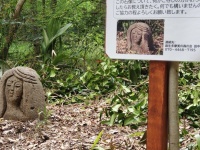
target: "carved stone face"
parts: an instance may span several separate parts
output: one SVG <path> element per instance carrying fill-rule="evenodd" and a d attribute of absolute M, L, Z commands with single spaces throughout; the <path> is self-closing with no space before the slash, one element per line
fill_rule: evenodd
<path fill-rule="evenodd" d="M 132 43 L 135 44 L 139 44 L 141 40 L 142 36 L 142 31 L 136 28 L 132 30 L 131 35 Z"/>
<path fill-rule="evenodd" d="M 21 99 L 23 90 L 23 86 L 22 81 L 14 76 L 13 76 L 9 78 L 6 83 L 5 92 L 7 102 L 12 102 L 19 101 Z"/>

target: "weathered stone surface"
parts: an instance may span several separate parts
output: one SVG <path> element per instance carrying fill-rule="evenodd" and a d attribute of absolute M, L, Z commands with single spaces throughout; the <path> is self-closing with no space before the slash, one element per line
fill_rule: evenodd
<path fill-rule="evenodd" d="M 155 50 L 153 44 L 152 33 L 150 27 L 145 23 L 139 22 L 131 25 L 130 26 L 127 31 L 127 38 L 128 50 L 135 51 L 136 54 L 153 54 Z"/>
<path fill-rule="evenodd" d="M 44 110 L 45 108 L 45 95 L 42 84 L 41 83 L 39 79 L 39 75 L 33 69 L 26 67 L 16 67 L 5 72 L 0 81 L 0 117 L 2 117 L 5 119 L 14 120 L 18 120 L 23 121 L 35 119 L 39 117 L 39 112 Z"/>

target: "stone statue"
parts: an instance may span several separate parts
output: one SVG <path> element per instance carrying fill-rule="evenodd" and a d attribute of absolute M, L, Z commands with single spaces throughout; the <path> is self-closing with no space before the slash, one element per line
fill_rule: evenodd
<path fill-rule="evenodd" d="M 23 121 L 35 119 L 39 117 L 39 113 L 45 109 L 45 95 L 42 84 L 41 83 L 39 79 L 39 75 L 32 69 L 27 67 L 17 67 L 6 71 L 3 75 L 0 81 L 0 117 L 3 117 L 4 119 L 15 120 Z"/>
<path fill-rule="evenodd" d="M 135 52 L 137 54 L 153 54 L 155 51 L 155 49 L 153 45 L 152 33 L 150 28 L 146 23 L 138 22 L 133 24 L 128 28 L 127 35 L 127 40 L 128 50 L 131 51 Z"/>

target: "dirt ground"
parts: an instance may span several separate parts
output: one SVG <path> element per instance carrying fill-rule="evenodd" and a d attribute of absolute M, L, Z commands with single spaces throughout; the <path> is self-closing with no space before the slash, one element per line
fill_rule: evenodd
<path fill-rule="evenodd" d="M 93 101 L 91 104 L 87 105 L 83 103 L 66 105 L 58 105 L 60 106 L 49 104 L 47 107 L 47 111 L 46 115 L 48 119 L 41 121 L 38 120 L 23 122 L 6 120 L 0 119 L 0 150 L 67 150 L 89 150 L 92 146 L 99 133 L 103 130 L 102 136 L 97 146 L 98 146 L 106 150 L 145 150 L 145 144 L 141 144 L 141 139 L 143 134 L 146 129 L 146 125 L 140 127 L 136 130 L 130 129 L 129 127 L 111 126 L 104 125 L 100 124 L 99 115 L 101 110 L 107 106 L 106 102 L 101 100 L 102 101 Z M 187 145 L 192 142 L 194 142 L 194 134 L 198 132 L 198 130 L 191 128 L 187 120 L 181 120 L 180 134 L 183 129 L 190 133 L 181 138 L 181 150 L 185 150 Z"/>
<path fill-rule="evenodd" d="M 145 149 L 145 145 L 139 144 L 141 135 L 132 137 L 133 133 L 143 133 L 146 129 L 145 125 L 137 130 L 132 130 L 128 127 L 110 126 L 100 124 L 99 113 L 107 104 L 102 101 L 96 101 L 91 104 L 87 105 L 83 104 L 72 104 L 63 106 L 49 105 L 47 106 L 48 112 L 46 115 L 50 117 L 44 122 L 38 120 L 25 122 L 3 120 L 2 118 L 0 121 L 0 150 L 33 150 L 37 149 L 38 150 L 53 150 L 57 149 L 66 150 L 90 150 L 95 140 L 99 133 L 103 130 L 102 138 L 97 145 L 105 149 L 132 150 L 136 149 L 139 150 Z"/>

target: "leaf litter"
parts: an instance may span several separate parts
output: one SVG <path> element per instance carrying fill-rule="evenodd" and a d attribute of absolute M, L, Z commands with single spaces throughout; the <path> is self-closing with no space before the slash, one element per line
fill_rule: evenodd
<path fill-rule="evenodd" d="M 47 108 L 49 115 L 48 119 L 43 121 L 37 120 L 24 122 L 8 120 L 0 119 L 0 150 L 44 150 L 52 150 L 56 149 L 63 150 L 90 150 L 95 140 L 101 131 L 103 131 L 102 137 L 100 139 L 97 144 L 97 149 L 110 150 L 142 150 L 146 149 L 146 145 L 141 141 L 142 137 L 146 130 L 146 125 L 140 126 L 136 129 L 132 129 L 126 125 L 125 127 L 114 125 L 116 126 L 109 126 L 101 124 L 99 118 L 100 112 L 108 105 L 104 100 L 90 102 L 92 103 L 88 105 L 83 103 L 79 103 L 66 105 L 57 105 L 49 104 Z M 191 144 L 195 145 L 195 139 L 194 134 L 200 134 L 198 130 L 190 126 L 190 122 L 186 120 L 180 120 L 180 133 L 187 129 L 187 134 L 180 138 L 181 142 L 180 143 L 181 150 L 185 150 Z"/>
<path fill-rule="evenodd" d="M 100 112 L 103 108 L 107 106 L 106 101 L 93 101 L 91 104 L 87 105 L 83 103 L 72 104 L 66 105 L 57 105 L 49 104 L 47 108 L 49 115 L 48 119 L 42 121 L 38 120 L 22 122 L 18 121 L 0 119 L 0 150 L 30 150 L 44 150 L 58 149 L 65 150 L 90 150 L 96 138 L 101 131 L 103 131 L 102 136 L 97 144 L 98 147 L 107 150 L 109 149 L 114 150 L 125 150 L 123 149 L 132 150 L 140 150 L 145 149 L 145 145 L 139 144 L 141 136 L 137 136 L 131 137 L 132 134 L 139 131 L 143 133 L 146 129 L 146 126 L 140 127 L 136 130 L 129 127 L 111 126 L 104 125 L 100 123 L 99 116 Z"/>

